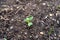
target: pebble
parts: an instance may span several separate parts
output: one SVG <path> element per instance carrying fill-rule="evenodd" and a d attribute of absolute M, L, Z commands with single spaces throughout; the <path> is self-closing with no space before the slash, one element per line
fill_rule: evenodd
<path fill-rule="evenodd" d="M 7 30 L 8 31 L 9 31 L 8 27 Z"/>
<path fill-rule="evenodd" d="M 49 16 L 53 16 L 53 14 L 49 14 Z"/>
<path fill-rule="evenodd" d="M 13 29 L 13 26 L 11 26 L 10 29 Z"/>
<path fill-rule="evenodd" d="M 15 0 L 18 1 L 20 0 Z"/>
<path fill-rule="evenodd" d="M 53 34 L 56 36 L 56 33 Z"/>
<path fill-rule="evenodd" d="M 45 34 L 43 33 L 45 32 L 40 32 L 41 35 Z"/>
<path fill-rule="evenodd" d="M 40 3 L 42 0 L 39 0 Z"/>
<path fill-rule="evenodd" d="M 44 19 L 45 19 L 49 16 L 47 14 Z"/>
<path fill-rule="evenodd" d="M 58 25 L 59 23 L 59 21 L 57 20 Z"/>
<path fill-rule="evenodd" d="M 42 5 L 46 5 L 46 3 L 42 3 Z"/>
<path fill-rule="evenodd" d="M 10 9 L 13 10 L 13 8 Z"/>
<path fill-rule="evenodd" d="M 32 37 L 31 35 L 30 38 Z"/>
<path fill-rule="evenodd" d="M 17 10 L 19 7 L 21 6 L 17 6 Z"/>
<path fill-rule="evenodd" d="M 11 21 L 14 21 L 14 19 L 11 19 Z"/>
<path fill-rule="evenodd" d="M 18 37 L 21 37 L 21 35 L 18 35 Z"/>
<path fill-rule="evenodd" d="M 55 21 L 57 20 L 53 18 L 52 20 Z"/>
<path fill-rule="evenodd" d="M 36 35 L 35 38 L 38 38 L 38 35 Z"/>
<path fill-rule="evenodd" d="M 27 32 L 24 33 L 27 34 Z"/>

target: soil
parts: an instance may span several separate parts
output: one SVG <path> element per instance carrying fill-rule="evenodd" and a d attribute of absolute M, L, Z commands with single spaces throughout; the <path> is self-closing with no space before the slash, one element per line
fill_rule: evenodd
<path fill-rule="evenodd" d="M 60 4 L 60 0 L 0 0 L 0 40 L 4 40 L 5 37 L 7 40 L 60 40 L 60 9 L 58 8 L 57 8 Z M 32 21 L 33 23 L 33 24 L 30 28 L 24 21 L 24 19 L 29 16 L 32 15 L 34 17 Z"/>

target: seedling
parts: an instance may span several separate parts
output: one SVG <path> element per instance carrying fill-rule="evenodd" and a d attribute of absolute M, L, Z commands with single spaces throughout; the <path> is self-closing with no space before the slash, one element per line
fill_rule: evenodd
<path fill-rule="evenodd" d="M 50 29 L 48 33 L 49 35 L 54 31 L 53 27 L 51 28 Z"/>
<path fill-rule="evenodd" d="M 54 33 L 54 26 L 52 26 L 49 31 L 48 33 L 49 37 L 49 40 L 51 40 L 50 37 L 50 36 L 52 33 L 53 31 Z"/>
<path fill-rule="evenodd" d="M 33 20 L 33 16 L 30 16 L 24 19 L 24 20 L 27 24 L 28 26 L 32 26 L 33 24 L 31 21 Z"/>
<path fill-rule="evenodd" d="M 50 35 L 52 33 L 52 29 L 51 27 L 48 33 Z"/>
<path fill-rule="evenodd" d="M 58 9 L 60 9 L 60 5 L 59 4 Z"/>
<path fill-rule="evenodd" d="M 58 5 L 56 9 L 59 11 L 60 9 L 60 5 Z"/>

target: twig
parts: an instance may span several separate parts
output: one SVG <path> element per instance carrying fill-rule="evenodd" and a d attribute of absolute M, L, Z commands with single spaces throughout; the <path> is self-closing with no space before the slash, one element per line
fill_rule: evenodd
<path fill-rule="evenodd" d="M 22 9 L 20 8 L 14 13 L 16 14 Z"/>

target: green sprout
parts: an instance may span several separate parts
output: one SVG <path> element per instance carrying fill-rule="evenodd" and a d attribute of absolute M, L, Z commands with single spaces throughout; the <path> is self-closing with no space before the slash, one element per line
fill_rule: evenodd
<path fill-rule="evenodd" d="M 59 12 L 60 9 L 60 6 L 59 4 L 56 8 Z"/>
<path fill-rule="evenodd" d="M 49 35 L 54 31 L 53 27 L 51 28 L 50 29 L 48 33 Z"/>
<path fill-rule="evenodd" d="M 60 9 L 60 5 L 56 6 Z"/>
<path fill-rule="evenodd" d="M 50 40 L 50 36 L 54 31 L 54 26 L 51 26 L 51 27 L 48 32 L 49 38 L 49 40 Z"/>
<path fill-rule="evenodd" d="M 29 25 L 27 26 L 32 26 L 34 24 L 31 22 L 33 18 L 33 16 L 30 16 L 24 19 L 24 21 Z"/>
<path fill-rule="evenodd" d="M 51 27 L 48 33 L 50 35 L 52 33 L 52 29 Z"/>

